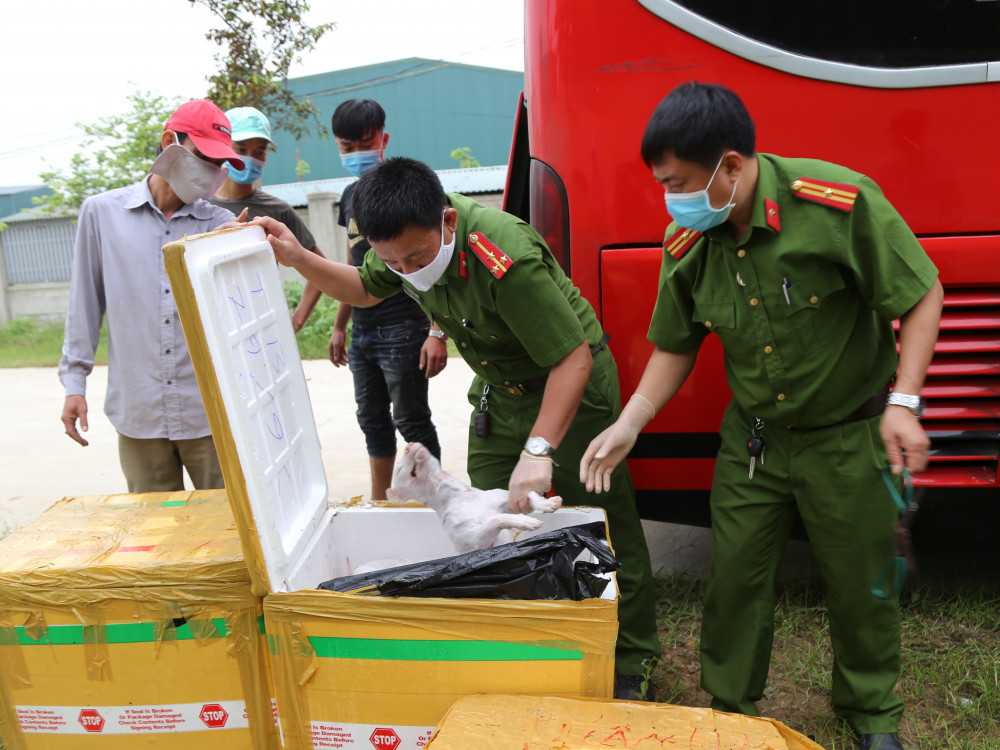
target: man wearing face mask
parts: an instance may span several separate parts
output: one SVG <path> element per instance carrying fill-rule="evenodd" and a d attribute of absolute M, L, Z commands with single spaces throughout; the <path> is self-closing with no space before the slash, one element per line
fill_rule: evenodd
<path fill-rule="evenodd" d="M 261 190 L 257 186 L 266 165 L 269 150 L 274 148 L 269 120 L 261 111 L 253 107 L 236 107 L 225 112 L 232 126 L 233 150 L 244 160 L 244 169 L 238 169 L 232 164 L 228 165 L 228 176 L 210 202 L 238 214 L 247 209 L 247 220 L 259 216 L 270 216 L 282 222 L 292 230 L 301 244 L 312 252 L 323 255 L 306 225 L 292 206 L 282 199 Z M 322 294 L 312 285 L 307 283 L 299 303 L 292 316 L 293 331 L 298 332 L 305 323 Z"/>
<path fill-rule="evenodd" d="M 349 365 L 354 382 L 358 422 L 365 436 L 371 474 L 371 500 L 383 500 L 391 483 L 396 453 L 396 430 L 409 442 L 421 442 L 439 460 L 441 451 L 428 400 L 428 379 L 440 373 L 447 364 L 447 337 L 428 318 L 416 302 L 405 295 L 397 295 L 373 307 L 353 309 L 352 305 L 342 302 L 338 308 L 329 346 L 329 357 L 335 367 Z M 343 166 L 355 177 L 359 177 L 382 161 L 389 135 L 385 130 L 385 111 L 376 101 L 353 99 L 340 103 L 332 117 L 332 129 Z M 346 229 L 348 258 L 353 266 L 361 266 L 371 246 L 358 230 L 352 206 L 356 183 L 350 183 L 341 196 L 338 223 Z M 346 349 L 347 326 L 353 315 L 351 347 Z"/>
<path fill-rule="evenodd" d="M 606 510 L 612 543 L 623 568 L 618 572 L 620 625 L 616 650 L 615 698 L 643 699 L 643 673 L 661 654 L 656 626 L 650 562 L 628 468 L 622 466 L 611 478 L 611 492 L 602 496 L 585 492 L 576 471 L 590 436 L 610 425 L 621 410 L 617 368 L 594 310 L 570 281 L 538 233 L 513 215 L 486 208 L 459 194 L 445 194 L 434 171 L 419 161 L 398 157 L 384 162 L 362 175 L 352 198 L 357 227 L 373 246 L 360 268 L 314 259 L 295 242 L 292 234 L 278 223 L 260 219 L 280 260 L 295 267 L 327 293 L 361 308 L 402 296 L 416 300 L 458 345 L 458 350 L 476 374 L 467 396 L 474 410 L 470 420 L 468 470 L 473 486 L 482 489 L 509 488 L 511 506 L 528 513 L 527 492 L 555 490 L 567 505 L 598 505 Z"/>
<path fill-rule="evenodd" d="M 175 491 L 184 489 L 183 472 L 186 468 L 196 489 L 224 487 L 222 473 L 164 265 L 162 245 L 188 235 L 208 232 L 235 218 L 230 211 L 207 203 L 227 177 L 226 162 L 242 169 L 246 165 L 232 148 L 230 123 L 221 110 L 207 99 L 183 103 L 168 119 L 149 175 L 140 182 L 86 199 L 79 213 L 64 341 L 59 373 L 66 395 L 62 418 L 67 435 L 84 447 L 89 443 L 77 430 L 88 431 L 86 379 L 92 370 L 103 317 L 108 322 L 108 386 L 104 410 L 118 434 L 120 459 L 129 492 Z"/>
<path fill-rule="evenodd" d="M 754 715 L 765 688 L 773 636 L 775 584 L 796 512 L 801 517 L 824 574 L 834 657 L 832 699 L 834 710 L 858 733 L 862 749 L 900 750 L 897 728 L 904 706 L 893 690 L 901 668 L 898 599 L 878 599 L 871 590 L 885 561 L 893 556 L 892 533 L 898 511 L 883 481 L 883 470 L 918 472 L 926 467 L 929 441 L 918 420 L 923 407 L 919 395 L 936 340 L 943 294 L 937 271 L 901 217 L 870 178 L 831 163 L 755 153 L 755 125 L 736 94 L 720 86 L 692 83 L 679 86 L 656 107 L 642 139 L 642 157 L 666 192 L 666 205 L 674 221 L 666 231 L 659 293 L 648 335 L 655 348 L 635 393 L 615 424 L 592 441 L 580 465 L 581 479 L 596 489 L 607 488 L 606 475 L 626 456 L 643 426 L 675 395 L 693 368 L 701 342 L 713 331 L 724 346 L 726 375 L 734 396 L 723 418 L 711 497 L 713 554 L 701 635 L 702 687 L 713 696 L 712 708 Z M 892 324 L 900 318 L 899 357 Z"/>

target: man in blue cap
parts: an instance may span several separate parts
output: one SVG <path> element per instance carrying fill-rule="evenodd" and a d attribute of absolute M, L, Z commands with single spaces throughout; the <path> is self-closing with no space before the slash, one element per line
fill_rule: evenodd
<path fill-rule="evenodd" d="M 233 150 L 245 161 L 242 170 L 230 164 L 227 178 L 210 202 L 238 214 L 246 207 L 249 220 L 261 216 L 269 216 L 282 222 L 292 231 L 301 245 L 312 252 L 323 256 L 307 226 L 292 206 L 285 201 L 260 189 L 258 185 L 266 165 L 269 151 L 274 148 L 270 121 L 260 110 L 249 106 L 232 108 L 225 113 L 232 125 Z M 305 323 L 322 294 L 315 286 L 307 283 L 292 317 L 293 328 L 297 333 Z"/>

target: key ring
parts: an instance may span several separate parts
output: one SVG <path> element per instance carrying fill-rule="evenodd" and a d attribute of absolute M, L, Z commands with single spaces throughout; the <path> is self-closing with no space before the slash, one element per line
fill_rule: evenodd
<path fill-rule="evenodd" d="M 889 599 L 898 595 L 907 579 L 908 573 L 915 573 L 916 567 L 910 542 L 910 527 L 919 507 L 911 475 L 904 467 L 902 471 L 903 491 L 902 496 L 898 491 L 890 469 L 886 465 L 882 475 L 891 497 L 899 512 L 899 517 L 895 523 L 893 539 L 896 555 L 888 559 L 873 582 L 871 590 L 876 597 L 883 599 Z M 893 581 L 892 585 L 887 587 L 888 581 Z"/>

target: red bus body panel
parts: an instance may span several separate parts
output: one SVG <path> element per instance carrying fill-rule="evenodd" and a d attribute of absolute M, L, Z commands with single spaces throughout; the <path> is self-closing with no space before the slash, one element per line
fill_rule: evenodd
<path fill-rule="evenodd" d="M 623 398 L 633 393 L 651 350 L 646 334 L 656 295 L 666 216 L 662 191 L 638 154 L 642 134 L 652 109 L 675 86 L 690 79 L 723 84 L 740 94 L 757 126 L 757 151 L 834 161 L 873 178 L 916 233 L 939 268 L 948 297 L 936 364 L 944 378 L 986 377 L 974 396 L 968 383 L 955 384 L 928 382 L 926 427 L 933 437 L 939 425 L 955 423 L 964 436 L 984 431 L 986 441 L 1000 437 L 1000 392 L 990 392 L 1000 377 L 1000 191 L 991 170 L 1000 110 L 1000 83 L 901 89 L 869 88 L 806 78 L 746 60 L 678 29 L 633 0 L 525 0 L 525 100 L 530 158 L 544 163 L 562 180 L 568 202 L 571 277 L 602 318 L 621 372 Z M 702 348 L 696 368 L 680 393 L 643 432 L 656 435 L 715 433 L 730 393 L 723 374 L 719 342 L 711 335 Z M 668 493 L 677 489 L 708 490 L 711 480 L 712 458 L 633 455 L 629 460 L 639 490 Z M 979 453 L 934 457 L 936 467 L 921 478 L 925 483 L 951 487 L 998 487 L 996 456 L 983 446 Z M 950 353 L 962 354 L 966 362 L 950 360 Z"/>

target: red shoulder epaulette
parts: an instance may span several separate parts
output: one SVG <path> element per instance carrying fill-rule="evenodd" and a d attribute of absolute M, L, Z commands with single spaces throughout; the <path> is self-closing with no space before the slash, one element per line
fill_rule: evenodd
<path fill-rule="evenodd" d="M 680 260 L 683 256 L 695 243 L 700 237 L 702 232 L 685 228 L 681 228 L 666 239 L 663 244 L 664 250 L 674 258 Z"/>
<path fill-rule="evenodd" d="M 497 279 L 501 279 L 513 264 L 513 260 L 502 251 L 481 232 L 474 232 L 468 236 L 468 244 L 477 257 L 482 261 L 487 268 Z"/>
<path fill-rule="evenodd" d="M 855 186 L 804 177 L 800 177 L 792 182 L 790 186 L 794 194 L 798 197 L 848 212 L 852 210 L 860 188 Z"/>

